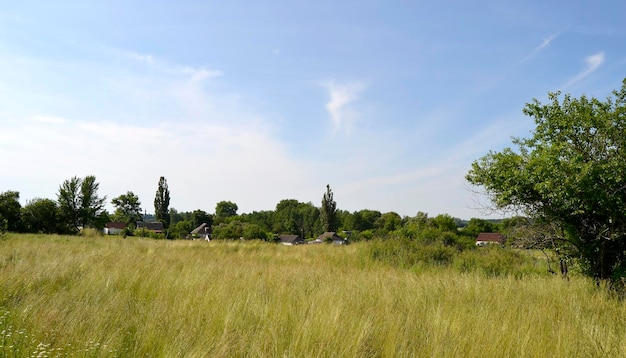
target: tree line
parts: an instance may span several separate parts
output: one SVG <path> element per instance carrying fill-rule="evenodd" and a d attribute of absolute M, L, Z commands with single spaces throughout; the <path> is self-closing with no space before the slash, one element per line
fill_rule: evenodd
<path fill-rule="evenodd" d="M 468 222 L 443 214 L 431 218 L 425 213 L 420 212 L 415 217 L 401 216 L 394 212 L 384 212 L 367 209 L 352 212 L 338 209 L 331 188 L 327 185 L 319 206 L 294 199 L 282 199 L 274 209 L 239 214 L 237 204 L 230 201 L 218 201 L 213 214 L 201 209 L 184 212 L 169 207 L 170 193 L 165 177 L 160 177 L 154 199 L 154 215 L 147 215 L 138 196 L 130 190 L 110 200 L 115 210 L 111 213 L 105 210 L 106 196 L 99 196 L 99 184 L 94 176 L 74 177 L 64 181 L 59 187 L 56 200 L 41 198 L 30 200 L 22 207 L 19 200 L 19 191 L 7 191 L 0 194 L 0 230 L 13 232 L 75 234 L 86 228 L 101 230 L 109 222 L 120 222 L 126 225 L 123 235 L 134 235 L 137 221 L 162 221 L 165 233 L 157 234 L 144 230 L 136 234 L 158 238 L 178 239 L 189 238 L 193 229 L 204 223 L 211 228 L 213 239 L 249 239 L 274 240 L 279 234 L 295 234 L 309 240 L 327 231 L 336 232 L 355 241 L 395 235 L 415 236 L 417 230 L 429 227 L 451 232 L 461 228 L 466 236 L 473 237 L 479 232 L 494 232 L 500 229 L 496 223 L 474 218 Z"/>

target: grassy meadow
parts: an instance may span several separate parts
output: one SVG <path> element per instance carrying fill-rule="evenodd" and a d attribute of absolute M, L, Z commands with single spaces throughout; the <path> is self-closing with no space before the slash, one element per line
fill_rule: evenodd
<path fill-rule="evenodd" d="M 463 265 L 399 267 L 374 258 L 370 242 L 346 246 L 308 245 L 290 247 L 260 242 L 171 241 L 113 237 L 81 237 L 7 234 L 0 242 L 0 357 L 429 357 L 626 357 L 626 305 L 586 278 L 574 275 L 569 281 L 546 274 L 491 275 L 479 270 L 463 270 Z"/>

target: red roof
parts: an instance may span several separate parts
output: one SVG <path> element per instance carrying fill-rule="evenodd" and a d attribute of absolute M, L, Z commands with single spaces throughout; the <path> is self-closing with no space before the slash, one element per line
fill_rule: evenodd
<path fill-rule="evenodd" d="M 110 222 L 105 225 L 106 228 L 115 229 L 122 229 L 126 228 L 126 224 L 122 222 Z"/>
<path fill-rule="evenodd" d="M 503 234 L 495 233 L 480 233 L 476 239 L 476 241 L 480 241 L 495 242 L 501 243 L 505 241 L 505 237 Z"/>

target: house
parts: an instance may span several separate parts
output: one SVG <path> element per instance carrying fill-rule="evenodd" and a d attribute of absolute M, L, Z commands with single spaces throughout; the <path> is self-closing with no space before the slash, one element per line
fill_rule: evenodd
<path fill-rule="evenodd" d="M 304 244 L 304 240 L 298 235 L 286 234 L 282 234 L 278 236 L 279 242 L 284 245 L 290 246 L 295 245 Z"/>
<path fill-rule="evenodd" d="M 504 235 L 503 234 L 495 233 L 480 233 L 476 239 L 476 245 L 479 246 L 484 246 L 492 244 L 498 244 L 503 245 L 506 239 Z"/>
<path fill-rule="evenodd" d="M 336 245 L 345 245 L 349 243 L 349 241 L 348 240 L 344 238 L 339 236 L 336 232 L 324 232 L 324 233 L 316 238 L 315 243 L 331 242 Z"/>
<path fill-rule="evenodd" d="M 144 229 L 149 230 L 155 233 L 160 234 L 158 233 L 163 233 L 164 230 L 163 223 L 159 222 L 153 222 L 137 221 L 136 225 L 137 224 L 136 228 L 139 229 Z"/>
<path fill-rule="evenodd" d="M 203 240 L 210 241 L 210 237 L 212 232 L 212 230 L 211 226 L 206 223 L 202 223 L 202 224 L 193 230 L 192 230 L 190 234 L 192 239 L 199 239 Z"/>
<path fill-rule="evenodd" d="M 123 231 L 126 228 L 126 224 L 122 222 L 110 222 L 105 224 L 104 230 L 104 234 L 107 235 L 114 235 L 118 234 Z"/>

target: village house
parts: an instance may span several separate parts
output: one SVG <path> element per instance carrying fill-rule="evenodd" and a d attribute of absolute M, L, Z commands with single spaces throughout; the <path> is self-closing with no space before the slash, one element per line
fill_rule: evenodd
<path fill-rule="evenodd" d="M 159 222 L 153 222 L 137 221 L 136 226 L 137 229 L 146 229 L 158 234 L 163 233 L 164 230 L 163 223 Z"/>
<path fill-rule="evenodd" d="M 304 244 L 304 240 L 299 236 L 301 235 L 286 234 L 282 234 L 278 236 L 279 242 L 283 245 L 291 246 L 294 245 Z"/>
<path fill-rule="evenodd" d="M 210 237 L 212 232 L 212 228 L 207 223 L 203 223 L 197 227 L 193 230 L 192 230 L 190 234 L 192 239 L 199 239 L 203 240 L 210 241 Z"/>
<path fill-rule="evenodd" d="M 317 237 L 315 241 L 313 242 L 318 243 L 331 242 L 336 245 L 345 245 L 349 243 L 350 242 L 346 239 L 340 236 L 335 232 L 324 232 L 324 233 Z"/>
<path fill-rule="evenodd" d="M 497 244 L 502 245 L 504 244 L 506 238 L 503 234 L 495 233 L 480 233 L 476 239 L 476 245 L 479 246 L 485 246 L 493 244 Z"/>
<path fill-rule="evenodd" d="M 126 228 L 126 224 L 122 222 L 110 222 L 105 224 L 105 226 L 103 230 L 105 235 L 116 235 L 120 233 Z"/>

